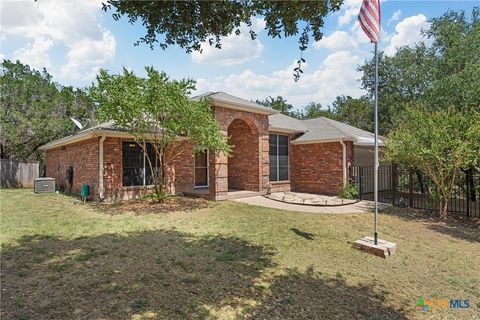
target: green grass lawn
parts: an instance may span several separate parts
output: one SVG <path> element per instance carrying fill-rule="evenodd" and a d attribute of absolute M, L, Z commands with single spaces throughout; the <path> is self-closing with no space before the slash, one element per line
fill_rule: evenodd
<path fill-rule="evenodd" d="M 398 252 L 387 260 L 352 249 L 352 242 L 372 232 L 372 214 L 350 214 L 338 215 L 290 212 L 246 205 L 233 202 L 210 203 L 206 208 L 165 213 L 151 213 L 128 212 L 128 207 L 114 207 L 115 214 L 107 214 L 102 206 L 81 203 L 73 198 L 57 194 L 34 195 L 30 190 L 1 190 L 2 289 L 1 319 L 300 319 L 480 319 L 480 228 L 477 222 L 439 221 L 415 214 L 380 214 L 380 237 L 398 243 Z M 471 308 L 461 310 L 439 308 L 422 312 L 415 307 L 419 297 L 426 299 L 469 299 Z"/>

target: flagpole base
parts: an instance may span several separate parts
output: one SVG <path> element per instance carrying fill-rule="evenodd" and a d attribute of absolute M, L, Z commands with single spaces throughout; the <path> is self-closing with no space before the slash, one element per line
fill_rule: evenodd
<path fill-rule="evenodd" d="M 374 244 L 377 245 L 378 245 L 378 232 L 374 232 Z"/>
<path fill-rule="evenodd" d="M 367 236 L 354 242 L 353 246 L 358 249 L 364 252 L 373 254 L 380 257 L 385 258 L 389 257 L 389 256 L 393 255 L 397 248 L 397 244 L 395 243 L 389 242 L 385 240 L 377 239 L 378 244 L 375 244 L 375 239 L 371 237 Z"/>

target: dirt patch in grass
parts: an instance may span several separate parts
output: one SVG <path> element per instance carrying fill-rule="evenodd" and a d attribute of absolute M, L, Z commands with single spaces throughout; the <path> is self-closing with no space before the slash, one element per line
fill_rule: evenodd
<path fill-rule="evenodd" d="M 151 199 L 126 201 L 108 204 L 104 203 L 92 205 L 102 212 L 109 215 L 117 215 L 125 213 L 134 213 L 135 215 L 139 215 L 155 213 L 169 213 L 181 211 L 189 211 L 213 207 L 216 204 L 212 201 L 207 200 L 203 198 L 187 197 L 172 197 L 168 198 L 162 203 Z"/>

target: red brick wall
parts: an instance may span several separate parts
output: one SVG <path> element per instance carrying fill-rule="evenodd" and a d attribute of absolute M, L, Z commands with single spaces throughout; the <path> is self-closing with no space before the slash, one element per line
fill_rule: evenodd
<path fill-rule="evenodd" d="M 343 150 L 341 142 L 333 142 L 329 143 L 323 143 L 291 145 L 290 160 L 290 174 L 291 184 L 293 191 L 331 195 L 335 195 L 342 189 L 343 170 L 342 172 Z M 347 146 L 347 161 L 353 162 L 353 142 L 345 142 Z"/>
<path fill-rule="evenodd" d="M 167 170 L 169 191 L 172 193 L 185 192 L 191 192 L 194 188 L 194 176 L 195 160 L 193 152 L 195 146 L 189 141 L 183 141 L 171 149 L 169 149 L 167 153 L 175 156 L 169 161 Z"/>
<path fill-rule="evenodd" d="M 90 139 L 68 145 L 63 147 L 47 150 L 46 155 L 46 176 L 55 178 L 57 188 L 63 190 L 68 193 L 80 194 L 83 182 L 89 184 L 91 188 L 91 194 L 93 198 L 98 198 L 98 178 L 99 168 L 98 161 L 99 137 Z M 71 189 L 67 182 L 66 173 L 68 166 L 73 166 L 73 183 Z"/>
<path fill-rule="evenodd" d="M 258 132 L 254 129 L 250 128 L 244 120 L 235 119 L 230 125 L 228 129 L 229 142 L 233 149 L 232 155 L 228 158 L 228 189 L 235 189 L 255 191 L 260 191 L 259 184 L 259 167 L 251 164 L 259 164 L 259 155 Z"/>
<path fill-rule="evenodd" d="M 104 143 L 104 179 L 105 197 L 109 200 L 121 200 L 141 197 L 151 191 L 151 189 L 143 186 L 135 186 L 123 187 L 122 156 L 122 141 L 132 141 L 131 139 L 111 138 L 107 138 Z M 168 150 L 168 154 L 176 156 L 170 161 L 167 170 L 167 185 L 171 193 L 187 192 L 193 190 L 194 180 L 194 170 L 193 145 L 190 141 L 183 141 L 177 146 Z"/>
<path fill-rule="evenodd" d="M 268 161 L 269 161 L 268 152 L 269 147 L 268 142 L 268 116 L 260 114 L 242 111 L 216 106 L 214 109 L 214 114 L 222 129 L 225 135 L 228 135 L 228 129 L 231 123 L 236 119 L 243 120 L 254 132 L 258 132 L 258 139 L 254 142 L 252 147 L 258 149 L 259 156 L 256 159 L 248 161 L 252 171 L 258 169 L 258 187 L 260 192 L 265 193 L 268 181 L 269 172 Z M 210 197 L 220 200 L 226 197 L 228 190 L 228 180 L 229 175 L 228 168 L 229 159 L 224 154 L 212 154 L 210 164 L 211 176 L 216 178 L 210 180 Z"/>

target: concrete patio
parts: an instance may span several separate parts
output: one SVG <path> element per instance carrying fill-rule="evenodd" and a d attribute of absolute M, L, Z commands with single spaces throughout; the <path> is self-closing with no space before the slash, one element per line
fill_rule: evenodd
<path fill-rule="evenodd" d="M 285 203 L 269 199 L 263 196 L 254 196 L 250 197 L 238 199 L 234 199 L 233 201 L 259 206 L 276 209 L 280 209 L 289 211 L 293 211 L 317 213 L 332 213 L 336 214 L 351 213 L 365 213 L 372 212 L 374 207 L 374 202 L 370 201 L 363 200 L 352 204 L 340 206 L 317 206 L 293 204 Z M 379 203 L 379 210 L 387 207 L 390 205 Z"/>

